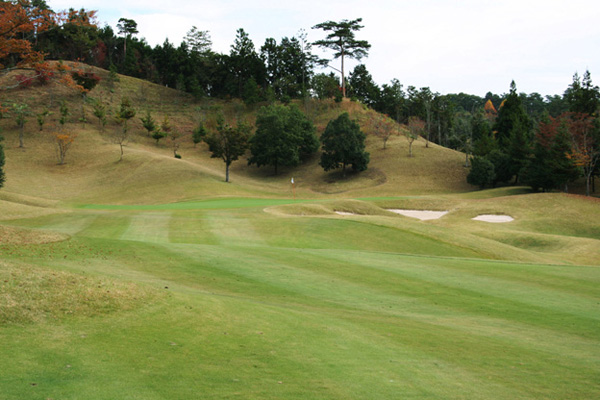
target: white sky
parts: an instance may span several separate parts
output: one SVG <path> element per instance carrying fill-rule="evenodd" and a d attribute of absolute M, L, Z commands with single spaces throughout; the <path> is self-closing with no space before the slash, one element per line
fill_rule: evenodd
<path fill-rule="evenodd" d="M 372 47 L 364 63 L 379 86 L 397 77 L 404 86 L 429 87 L 435 92 L 446 93 L 463 92 L 483 96 L 489 91 L 499 94 L 508 92 L 510 82 L 514 79 L 519 92 L 561 95 L 570 83 L 575 72 L 581 75 L 588 69 L 595 84 L 600 84 L 600 1 L 596 0 L 349 0 L 287 0 L 179 0 L 171 2 L 151 0 L 47 0 L 48 5 L 55 11 L 71 8 L 97 10 L 101 27 L 107 23 L 115 29 L 118 19 L 122 17 L 134 19 L 138 23 L 139 37 L 144 37 L 150 45 L 162 44 L 167 37 L 176 47 L 192 26 L 209 31 L 213 41 L 213 51 L 228 54 L 238 28 L 245 28 L 258 52 L 267 37 L 273 37 L 279 42 L 282 37 L 295 37 L 300 29 L 305 29 L 311 42 L 325 37 L 324 32 L 310 28 L 323 21 L 362 18 L 364 27 L 355 38 L 368 40 Z M 331 64 L 339 69 L 339 59 Z"/>

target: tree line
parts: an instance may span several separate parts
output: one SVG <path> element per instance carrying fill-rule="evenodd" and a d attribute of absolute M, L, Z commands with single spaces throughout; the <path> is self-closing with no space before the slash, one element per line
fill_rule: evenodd
<path fill-rule="evenodd" d="M 556 189 L 567 191 L 569 184 L 580 178 L 584 178 L 586 195 L 590 195 L 594 190 L 594 177 L 599 174 L 600 160 L 600 122 L 598 115 L 600 104 L 600 89 L 593 84 L 590 74 L 587 70 L 581 79 L 577 73 L 562 97 L 566 110 L 554 116 L 547 111 L 541 114 L 537 120 L 533 118 L 527 113 L 522 97 L 517 94 L 516 85 L 512 81 L 509 93 L 497 111 L 490 107 L 476 114 L 464 113 L 456 115 L 455 134 L 459 138 L 465 152 L 473 154 L 471 170 L 467 178 L 469 183 L 483 187 L 512 182 L 530 186 L 535 190 L 546 191 Z"/>
<path fill-rule="evenodd" d="M 574 171 L 567 174 L 571 178 L 584 175 L 589 187 L 598 171 L 593 150 L 598 148 L 596 121 L 598 104 L 593 104 L 585 111 L 574 105 L 579 92 L 587 90 L 597 94 L 587 72 L 582 82 L 578 76 L 564 94 L 543 97 L 537 93 L 517 93 L 515 84 L 511 85 L 509 93 L 500 95 L 489 92 L 483 97 L 463 93 L 442 95 L 426 87 L 403 86 L 396 78 L 387 84 L 377 85 L 364 64 L 357 65 L 346 77 L 344 58 L 350 57 L 359 60 L 368 55 L 370 43 L 355 38 L 355 33 L 361 29 L 361 19 L 324 22 L 313 27 L 327 34 L 326 38 L 312 43 L 308 42 L 306 32 L 302 30 L 294 37 L 285 37 L 278 41 L 269 37 L 257 51 L 247 32 L 240 27 L 227 55 L 213 52 L 210 33 L 193 26 L 178 46 L 167 41 L 152 48 L 143 38 L 138 38 L 137 22 L 121 17 L 115 31 L 109 26 L 99 27 L 95 13 L 84 9 L 55 12 L 49 8 L 44 0 L 19 0 L 0 3 L 0 25 L 5 33 L 0 44 L 0 62 L 4 70 L 41 61 L 44 55 L 47 59 L 80 61 L 119 73 L 136 77 L 191 93 L 197 97 L 240 98 L 247 104 L 278 101 L 286 104 L 292 99 L 311 97 L 341 99 L 347 95 L 400 123 L 408 124 L 407 137 L 423 136 L 425 140 L 466 152 L 465 165 L 469 166 L 473 155 L 473 173 L 487 169 L 487 178 L 476 181 L 479 186 L 493 185 L 513 180 L 543 190 L 566 185 L 562 183 L 534 183 L 533 177 L 544 173 L 534 171 L 532 165 L 541 166 L 543 162 L 532 163 L 535 158 L 549 160 L 548 145 L 559 139 L 570 144 L 568 159 L 575 163 Z M 328 60 L 320 59 L 311 53 L 313 44 L 333 51 L 333 58 L 342 60 L 339 74 L 316 73 L 318 66 L 330 65 Z M 37 73 L 42 78 L 48 73 L 41 67 Z M 385 147 L 386 129 L 381 129 Z"/>

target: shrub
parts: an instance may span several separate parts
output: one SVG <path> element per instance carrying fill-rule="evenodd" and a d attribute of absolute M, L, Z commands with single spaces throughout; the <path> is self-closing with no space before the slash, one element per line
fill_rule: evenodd
<path fill-rule="evenodd" d="M 16 81 L 18 82 L 18 86 L 23 88 L 27 88 L 33 85 L 33 78 L 27 76 L 23 74 L 20 74 L 15 76 Z"/>

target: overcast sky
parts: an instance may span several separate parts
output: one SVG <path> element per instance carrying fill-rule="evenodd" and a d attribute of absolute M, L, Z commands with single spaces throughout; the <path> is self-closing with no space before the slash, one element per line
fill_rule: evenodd
<path fill-rule="evenodd" d="M 213 41 L 213 52 L 228 53 L 238 28 L 245 28 L 258 52 L 267 37 L 273 37 L 279 42 L 282 37 L 296 36 L 301 28 L 307 30 L 309 42 L 324 38 L 324 32 L 310 28 L 323 21 L 363 18 L 364 29 L 356 33 L 357 39 L 367 40 L 372 46 L 368 58 L 362 60 L 379 86 L 397 77 L 404 86 L 429 87 L 435 92 L 446 93 L 463 92 L 482 96 L 489 91 L 499 94 L 508 92 L 511 80 L 515 80 L 519 92 L 537 92 L 543 95 L 562 94 L 570 83 L 575 72 L 581 75 L 588 69 L 595 84 L 600 84 L 600 1 L 596 0 L 375 0 L 366 1 L 310 0 L 297 1 L 271 0 L 175 0 L 46 0 L 54 12 L 69 8 L 97 10 L 100 26 L 107 24 L 115 28 L 120 17 L 133 19 L 138 23 L 139 37 L 144 37 L 150 45 L 162 44 L 167 37 L 172 44 L 179 45 L 186 32 L 193 26 L 209 31 Z M 339 68 L 339 59 L 331 64 Z"/>

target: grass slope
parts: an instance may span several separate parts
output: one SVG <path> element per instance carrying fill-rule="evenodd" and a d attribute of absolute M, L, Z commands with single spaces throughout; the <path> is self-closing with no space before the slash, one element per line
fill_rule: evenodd
<path fill-rule="evenodd" d="M 12 222 L 71 234 L 71 240 L 47 244 L 3 245 L 5 275 L 23 274 L 26 291 L 42 285 L 49 298 L 65 292 L 65 285 L 74 289 L 68 299 L 85 307 L 79 311 L 33 321 L 9 319 L 0 328 L 0 367 L 3 371 L 0 383 L 3 398 L 76 398 L 85 392 L 88 399 L 131 398 L 308 398 L 593 398 L 600 395 L 597 304 L 600 300 L 600 271 L 597 267 L 526 264 L 480 259 L 475 251 L 419 233 L 405 218 L 384 216 L 330 217 L 288 217 L 265 212 L 253 202 L 246 207 L 226 201 L 221 208 L 130 210 L 81 210 L 65 216 L 47 216 Z M 86 290 L 85 280 L 118 286 L 108 294 L 103 285 L 91 284 Z M 53 274 L 64 277 L 59 284 L 45 278 Z M 19 291 L 7 290 L 17 302 Z M 11 278 L 2 285 L 19 286 Z M 122 305 L 122 292 L 130 295 Z M 325 202 L 325 209 L 339 206 Z M 21 299 L 21 308 L 31 304 Z"/>
<path fill-rule="evenodd" d="M 16 147 L 18 133 L 12 121 L 4 120 L 8 183 L 0 195 L 0 399 L 188 399 L 192 398 L 295 399 L 389 399 L 406 398 L 533 399 L 600 398 L 600 268 L 600 215 L 597 200 L 559 194 L 530 194 L 521 187 L 466 193 L 462 154 L 417 141 L 414 158 L 406 158 L 407 144 L 403 137 L 393 137 L 384 151 L 379 140 L 370 134 L 367 141 L 372 161 L 369 171 L 344 179 L 321 170 L 316 157 L 303 166 L 274 177 L 269 169 L 247 168 L 243 159 L 232 167 L 233 184 L 223 183 L 223 162 L 211 158 L 203 145 L 194 148 L 188 134 L 201 116 L 208 119 L 220 108 L 231 120 L 241 115 L 252 122 L 253 112 L 236 103 L 194 102 L 184 94 L 124 76 L 117 85 L 105 80 L 89 96 L 115 108 L 123 94 L 129 96 L 142 114 L 147 106 L 159 121 L 165 114 L 185 134 L 177 161 L 167 142 L 157 145 L 145 136 L 137 119 L 122 162 L 110 133 L 118 128 L 111 122 L 104 132 L 94 125 L 71 122 L 67 128 L 79 134 L 64 166 L 58 166 L 48 133 L 37 133 L 29 121 L 24 150 Z M 75 115 L 82 99 L 61 86 L 51 86 L 11 92 L 13 101 L 27 101 L 35 111 L 66 98 Z M 371 112 L 354 103 L 310 102 L 304 109 L 320 130 L 344 109 L 366 127 Z M 391 213 L 390 208 L 450 211 L 440 220 L 421 221 Z M 481 213 L 512 215 L 516 220 L 507 224 L 491 224 L 470 220 Z M 296 180 L 298 200 L 292 197 L 289 176 Z M 339 216 L 336 210 L 355 214 Z"/>
<path fill-rule="evenodd" d="M 43 193 L 43 198 L 68 202 L 113 204 L 127 202 L 131 204 L 162 203 L 220 196 L 291 197 L 290 176 L 296 178 L 298 197 L 320 198 L 333 194 L 346 197 L 424 193 L 459 192 L 470 188 L 465 182 L 466 170 L 462 167 L 463 157 L 460 153 L 431 144 L 426 149 L 424 139 L 414 143 L 414 157 L 408 158 L 408 143 L 404 137 L 393 135 L 384 151 L 380 140 L 370 131 L 369 122 L 374 112 L 352 102 L 314 101 L 299 105 L 321 133 L 329 121 L 343 112 L 348 112 L 358 121 L 367 134 L 367 147 L 372 159 L 368 171 L 342 179 L 338 172 L 325 173 L 318 164 L 318 155 L 299 168 L 285 168 L 275 177 L 271 168 L 248 167 L 245 157 L 231 166 L 233 184 L 228 185 L 223 182 L 224 166 L 220 159 L 211 159 L 205 143 L 194 146 L 191 139 L 191 131 L 202 119 L 210 130 L 218 112 L 223 112 L 230 122 L 242 118 L 253 124 L 257 108 L 249 108 L 236 101 L 227 102 L 207 100 L 196 102 L 185 94 L 130 77 L 121 76 L 119 82 L 111 84 L 106 71 L 73 63 L 73 67 L 93 70 L 104 79 L 84 100 L 74 90 L 55 84 L 12 90 L 7 94 L 13 103 L 27 103 L 30 107 L 30 115 L 25 126 L 25 149 L 17 148 L 19 131 L 12 115 L 0 122 L 4 129 L 7 183 L 2 192 L 36 197 Z M 166 138 L 157 145 L 146 133 L 139 119 L 148 109 L 159 123 L 167 115 L 175 130 L 181 133 L 178 152 L 184 157 L 181 161 L 173 158 L 172 142 Z M 66 158 L 66 165 L 58 165 L 51 132 L 59 131 L 59 100 L 66 100 L 72 116 L 64 129 L 78 135 Z M 122 97 L 130 98 L 138 114 L 130 123 L 130 139 L 126 146 L 124 159 L 119 163 L 119 146 L 114 143 L 114 133 L 121 129 L 112 117 Z M 102 131 L 91 110 L 95 100 L 104 103 L 108 110 L 108 126 Z M 52 112 L 40 133 L 34 117 L 46 107 Z M 88 122 L 84 124 L 78 122 L 83 109 Z M 9 73 L 2 80 L 15 79 Z"/>

